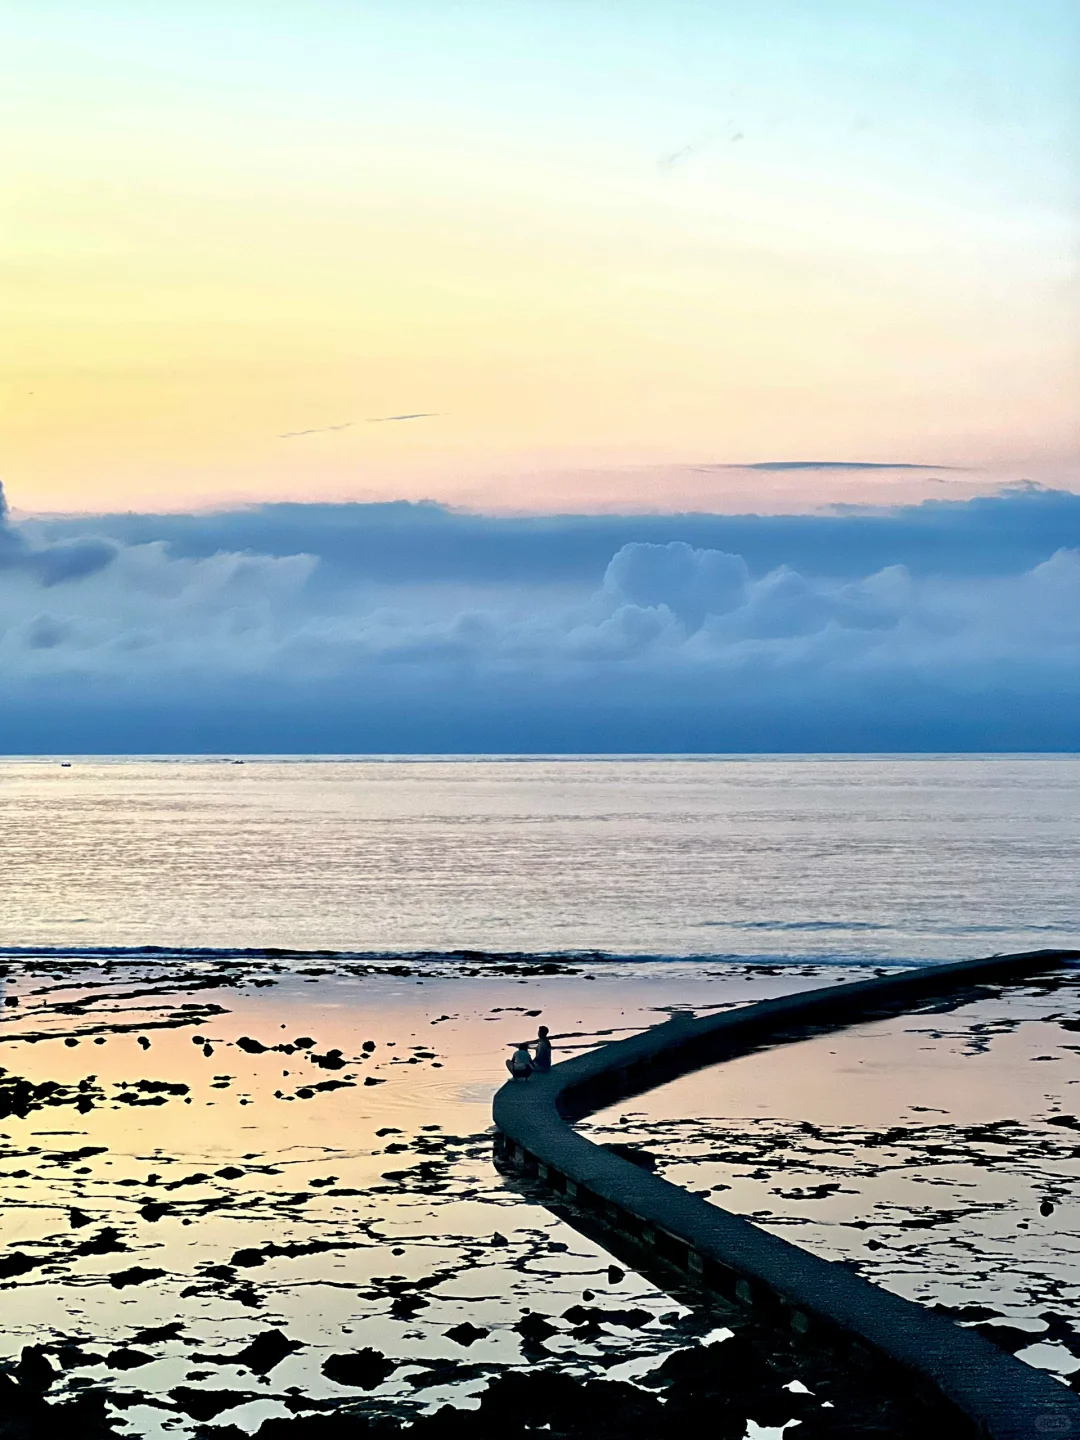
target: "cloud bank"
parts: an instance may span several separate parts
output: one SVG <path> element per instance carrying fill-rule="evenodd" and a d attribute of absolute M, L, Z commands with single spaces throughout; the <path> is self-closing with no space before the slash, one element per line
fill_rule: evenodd
<path fill-rule="evenodd" d="M 0 747 L 11 753 L 70 751 L 608 751 L 1074 749 L 1080 736 L 1080 496 L 1027 487 L 979 500 L 818 517 L 616 516 L 507 520 L 457 514 L 437 506 L 267 506 L 216 515 L 95 517 L 15 525 L 0 507 Z"/>
<path fill-rule="evenodd" d="M 1080 494 L 1023 484 L 998 494 L 966 500 L 937 500 L 883 510 L 847 507 L 823 514 L 611 514 L 504 517 L 457 511 L 435 503 L 389 502 L 365 504 L 267 504 L 226 511 L 173 515 L 127 514 L 57 518 L 25 524 L 22 531 L 42 544 L 99 535 L 120 544 L 165 543 L 171 555 L 198 558 L 227 550 L 273 555 L 309 553 L 319 556 L 322 570 L 387 584 L 468 583 L 593 586 L 615 552 L 627 543 L 684 541 L 698 548 L 737 552 L 758 575 L 785 563 L 807 573 L 853 578 L 892 564 L 903 564 L 917 574 L 1006 574 L 1030 568 L 1058 548 L 1080 548 Z"/>

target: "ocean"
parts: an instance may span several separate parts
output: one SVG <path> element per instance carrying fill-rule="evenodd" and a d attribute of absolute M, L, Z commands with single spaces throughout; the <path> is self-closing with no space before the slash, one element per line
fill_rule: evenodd
<path fill-rule="evenodd" d="M 267 946 L 364 954 L 471 951 L 543 955 L 598 951 L 610 957 L 770 959 L 855 964 L 887 960 L 926 961 L 1075 943 L 1080 931 L 1080 756 L 942 756 L 626 757 L 622 758 L 220 757 L 10 759 L 0 763 L 0 947 L 199 947 L 223 953 Z"/>

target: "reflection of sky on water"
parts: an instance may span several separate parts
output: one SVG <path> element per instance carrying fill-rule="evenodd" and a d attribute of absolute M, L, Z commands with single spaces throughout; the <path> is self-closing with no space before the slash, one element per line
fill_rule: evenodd
<path fill-rule="evenodd" d="M 848 978 L 837 969 L 577 964 L 573 975 L 461 974 L 462 965 L 414 967 L 409 974 L 352 975 L 329 959 L 290 973 L 273 961 L 238 964 L 223 985 L 220 964 L 131 958 L 112 967 L 58 958 L 14 963 L 0 1012 L 0 1095 L 10 1100 L 17 1077 L 58 1087 L 0 1122 L 0 1300 L 6 1356 L 43 1341 L 73 1343 L 51 1397 L 102 1386 L 137 1435 L 192 1434 L 197 1421 L 172 1407 L 178 1386 L 221 1397 L 220 1422 L 252 1432 L 265 1417 L 348 1399 L 391 1411 L 465 1401 L 503 1368 L 559 1364 L 573 1373 L 631 1377 L 717 1322 L 686 1310 L 639 1275 L 609 1271 L 610 1257 L 492 1169 L 489 1106 L 509 1045 L 549 1023 L 564 1054 L 665 1018 L 672 1009 L 710 1010 Z M 1025 1358 L 1071 1371 L 1080 1304 L 1076 1274 L 1075 1131 L 1049 1121 L 1071 1115 L 1076 1035 L 1054 1021 L 1075 1014 L 1077 974 L 1061 985 L 880 1023 L 753 1055 L 679 1080 L 587 1124 L 591 1133 L 639 1137 L 661 1156 L 668 1176 L 835 1258 L 854 1259 L 869 1276 L 918 1299 L 984 1307 L 1045 1337 Z M 327 1357 L 371 1347 L 395 1366 L 369 1393 L 323 1375 Z M 263 1377 L 227 1359 L 271 1329 L 301 1344 Z M 565 1313 L 580 1305 L 653 1317 L 585 1325 Z M 532 1347 L 517 1327 L 528 1310 L 550 1317 L 556 1333 Z M 487 1334 L 452 1338 L 464 1321 Z M 1020 1122 L 1015 1130 L 985 1130 L 1003 1118 Z M 1037 1204 L 1050 1195 L 1057 1209 L 1044 1219 Z"/>
<path fill-rule="evenodd" d="M 0 1088 L 17 1076 L 62 1087 L 25 1115 L 0 1119 L 0 1256 L 4 1354 L 61 1337 L 83 1348 L 50 1394 L 107 1385 L 137 1435 L 189 1433 L 193 1423 L 172 1410 L 138 1402 L 186 1385 L 256 1397 L 222 1411 L 222 1421 L 250 1430 L 303 1395 L 314 1402 L 364 1396 L 322 1376 L 327 1356 L 373 1346 L 399 1364 L 371 1399 L 429 1407 L 476 1390 L 498 1369 L 558 1359 L 576 1372 L 627 1374 L 709 1327 L 635 1274 L 609 1278 L 610 1256 L 497 1176 L 490 1159 L 490 1103 L 510 1042 L 534 1034 L 541 1013 L 569 1050 L 665 1017 L 664 1006 L 744 1002 L 816 979 L 731 972 L 720 981 L 691 966 L 624 976 L 599 967 L 584 976 L 461 978 L 372 977 L 284 975 L 263 989 L 267 967 L 248 967 L 240 987 L 178 989 L 170 976 L 212 977 L 214 969 L 143 962 L 104 969 L 59 961 L 14 968 L 3 1013 Z M 264 1379 L 221 1361 L 270 1328 L 303 1343 Z M 576 1304 L 645 1310 L 657 1318 L 634 1328 L 611 1323 L 585 1337 L 562 1314 Z M 532 1352 L 514 1328 L 527 1308 L 551 1316 L 558 1332 Z M 465 1320 L 487 1333 L 466 1346 L 446 1334 Z M 268 1047 L 311 1040 L 291 1053 L 237 1047 L 241 1036 Z M 162 1274 L 124 1283 L 134 1267 Z M 179 1321 L 173 1338 L 144 1336 Z M 189 1091 L 137 1088 L 140 1080 Z"/>
<path fill-rule="evenodd" d="M 1031 1363 L 1071 1374 L 1080 1369 L 1080 1208 L 1075 1193 L 1080 1164 L 1079 970 L 997 993 L 957 1007 L 947 1002 L 931 1009 L 764 1051 L 686 1076 L 584 1122 L 582 1129 L 594 1138 L 639 1141 L 659 1157 L 665 1177 L 757 1221 L 798 1245 L 855 1265 L 861 1274 L 912 1299 L 945 1306 L 971 1324 L 1003 1319 L 1032 1338 L 1005 1334 L 1008 1345 Z"/>
<path fill-rule="evenodd" d="M 1075 885 L 1080 842 L 1077 757 L 762 756 L 718 758 L 276 761 L 249 757 L 241 767 L 205 760 L 77 760 L 69 770 L 50 762 L 0 761 L 0 848 L 6 861 L 0 899 L 0 943 L 12 945 L 288 946 L 307 949 L 549 951 L 595 949 L 622 955 L 935 959 L 1073 943 L 1078 930 Z"/>

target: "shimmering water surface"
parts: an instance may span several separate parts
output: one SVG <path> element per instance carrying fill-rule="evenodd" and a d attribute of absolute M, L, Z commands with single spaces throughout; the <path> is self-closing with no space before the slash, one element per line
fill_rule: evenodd
<path fill-rule="evenodd" d="M 357 950 L 601 950 L 615 954 L 939 958 L 1066 943 L 1080 934 L 1080 760 L 1075 757 L 786 757 L 745 759 L 257 760 L 49 761 L 0 763 L 0 945 L 288 947 Z"/>
<path fill-rule="evenodd" d="M 0 762 L 0 1370 L 28 1345 L 46 1345 L 51 1398 L 100 1395 L 118 1432 L 138 1437 L 254 1434 L 264 1422 L 335 1408 L 404 1416 L 475 1401 L 496 1376 L 541 1368 L 638 1382 L 721 1323 L 623 1267 L 490 1164 L 490 1104 L 510 1045 L 549 1023 L 561 1056 L 668 1018 L 859 977 L 867 967 L 1079 943 L 1080 762 L 1070 758 L 157 761 Z M 768 1052 L 690 1077 L 592 1122 L 593 1134 L 648 1144 L 672 1178 L 924 1302 L 950 1305 L 966 1323 L 1007 1323 L 1024 1358 L 1071 1376 L 1080 1357 L 1080 1291 L 1076 1287 L 1077 975 Z M 333 1358 L 377 1351 L 376 1372 L 350 1379 Z M 281 1351 L 262 1369 L 246 1347 L 259 1340 Z"/>

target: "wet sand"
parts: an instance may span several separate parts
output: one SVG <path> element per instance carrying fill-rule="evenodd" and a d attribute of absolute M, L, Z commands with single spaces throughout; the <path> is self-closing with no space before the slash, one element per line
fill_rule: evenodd
<path fill-rule="evenodd" d="M 3 1353 L 13 1365 L 28 1347 L 43 1347 L 48 1401 L 100 1393 L 119 1432 L 141 1436 L 196 1435 L 208 1424 L 251 1434 L 267 1419 L 362 1401 L 365 1413 L 406 1419 L 480 1393 L 493 1377 L 537 1366 L 626 1380 L 716 1328 L 715 1319 L 675 1302 L 500 1177 L 491 1164 L 490 1103 L 511 1044 L 548 1022 L 563 1054 L 657 1022 L 679 1007 L 716 1008 L 822 982 L 818 968 L 614 967 L 587 961 L 537 967 L 511 959 L 363 966 L 325 960 L 292 968 L 279 958 L 222 964 L 154 956 L 120 963 L 54 958 L 8 962 L 0 1045 L 0 1305 Z M 380 1357 L 349 1368 L 358 1351 Z"/>
<path fill-rule="evenodd" d="M 646 1146 L 667 1178 L 821 1255 L 853 1266 L 868 1279 L 971 1325 L 1024 1360 L 1073 1380 L 1080 1376 L 1080 1000 L 1080 972 L 1074 969 L 1004 990 L 982 986 L 977 1000 L 936 1002 L 915 1013 L 763 1051 L 687 1076 L 584 1122 L 580 1128 L 594 1140 Z"/>
<path fill-rule="evenodd" d="M 233 1438 L 347 1416 L 414 1424 L 452 1403 L 479 1423 L 497 1403 L 535 1411 L 557 1434 L 557 1385 L 581 1382 L 560 1403 L 591 1419 L 591 1433 L 650 1434 L 661 1402 L 668 1417 L 709 1401 L 708 1385 L 731 1368 L 701 1342 L 729 1336 L 723 1316 L 687 1305 L 621 1265 L 491 1166 L 490 1104 L 511 1045 L 548 1023 L 563 1055 L 658 1022 L 682 1007 L 702 1013 L 852 976 L 826 967 L 720 966 L 478 957 L 377 964 L 272 955 L 232 962 L 151 955 L 119 961 L 49 957 L 9 961 L 0 1010 L 0 1314 L 7 1371 L 51 1405 L 96 1404 L 103 1434 Z M 1074 1238 L 1066 1191 L 1080 1150 L 1066 1120 L 1063 1068 L 1075 1060 L 1053 1011 L 1076 1013 L 1075 976 L 1057 991 L 1030 989 L 1023 1025 L 981 1010 L 898 1020 L 890 1047 L 866 1029 L 759 1054 L 677 1082 L 590 1126 L 600 1138 L 646 1142 L 680 1184 L 717 1189 L 720 1202 L 782 1227 L 789 1239 L 857 1260 L 877 1279 L 920 1297 L 979 1303 L 1006 1317 L 1033 1299 L 978 1289 L 976 1268 L 1001 1276 L 1023 1259 L 1041 1299 L 1071 1332 L 1080 1286 L 1066 1274 Z M 725 1433 L 738 1440 L 801 1417 L 809 1437 L 824 1417 L 821 1400 L 871 1412 L 880 1402 L 843 1377 L 815 1375 L 814 1415 L 794 1361 L 759 1374 L 745 1355 L 727 1380 Z M 1002 1048 L 1034 1028 L 1053 1059 L 1020 1089 Z M 920 1103 L 947 1085 L 954 1113 L 907 1116 L 904 1136 L 866 1141 L 871 1127 L 893 1125 L 898 1099 Z M 954 1242 L 964 1274 L 942 1288 L 920 1280 Z M 1007 1095 L 1022 1131 L 975 1136 L 971 1128 L 1000 1118 Z M 1021 1203 L 1024 1244 L 1000 1251 L 1003 1237 Z M 959 1089 L 973 1056 L 989 1057 L 976 1082 Z M 1046 1334 L 1061 1369 L 1073 1341 Z M 1055 1195 L 1055 1219 L 1044 1223 L 1034 1202 Z M 846 1072 L 870 1061 L 856 1093 Z M 966 1206 L 953 1241 L 955 1190 Z M 895 1415 L 881 1434 L 911 1433 Z M 585 1397 L 601 1381 L 624 1386 Z"/>

